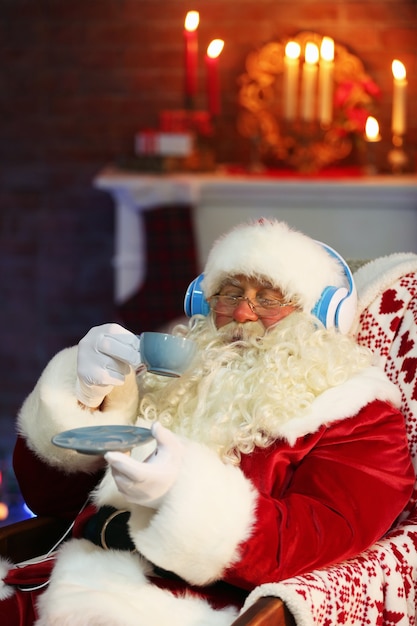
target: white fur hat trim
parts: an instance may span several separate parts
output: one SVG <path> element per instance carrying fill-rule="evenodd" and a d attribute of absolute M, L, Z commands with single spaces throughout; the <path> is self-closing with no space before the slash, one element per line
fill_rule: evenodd
<path fill-rule="evenodd" d="M 206 298 L 217 293 L 222 283 L 227 277 L 240 274 L 257 278 L 267 278 L 275 288 L 279 288 L 288 300 L 296 299 L 304 311 L 310 312 L 320 297 L 325 287 L 330 286 L 338 287 L 346 286 L 346 280 L 341 263 L 327 252 L 319 243 L 298 231 L 290 228 L 285 222 L 263 219 L 252 223 L 242 224 L 220 238 L 213 245 L 206 264 L 202 286 Z"/>

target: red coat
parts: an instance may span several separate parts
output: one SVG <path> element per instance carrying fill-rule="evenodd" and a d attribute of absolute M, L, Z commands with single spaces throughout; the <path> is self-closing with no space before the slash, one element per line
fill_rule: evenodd
<path fill-rule="evenodd" d="M 357 416 L 322 427 L 315 433 L 302 437 L 292 446 L 280 440 L 266 450 L 260 449 L 242 458 L 241 469 L 259 493 L 251 536 L 240 545 L 240 559 L 225 570 L 221 579 L 248 591 L 262 583 L 282 580 L 356 555 L 383 535 L 409 500 L 414 482 L 414 473 L 410 460 L 402 414 L 384 402 L 374 401 L 362 409 Z M 38 514 L 73 517 L 101 475 L 66 475 L 39 461 L 26 447 L 24 440 L 20 438 L 15 449 L 15 471 L 29 506 Z M 170 570 L 175 572 L 175 562 Z"/>
<path fill-rule="evenodd" d="M 241 604 L 248 592 L 264 582 L 278 581 L 334 563 L 358 554 L 386 532 L 407 504 L 414 486 L 414 473 L 410 458 L 403 415 L 393 406 L 398 400 L 398 391 L 377 368 L 370 368 L 343 385 L 329 390 L 316 399 L 308 413 L 283 424 L 274 444 L 242 457 L 239 467 L 224 464 L 215 453 L 202 444 L 188 441 L 180 475 L 156 513 L 136 505 L 130 509 L 129 534 L 137 549 L 148 562 L 180 578 L 151 578 L 157 587 L 173 589 L 196 589 L 216 605 Z M 61 377 L 75 361 L 74 351 L 68 351 L 50 363 L 22 410 L 19 425 L 24 437 L 17 441 L 14 459 L 15 472 L 28 505 L 37 514 L 75 517 L 91 490 L 103 476 L 103 460 L 54 449 L 50 442 L 51 429 L 75 426 L 90 420 L 129 422 L 136 415 L 135 380 L 109 412 L 93 415 L 77 408 L 72 377 Z M 59 560 L 70 559 L 70 566 L 60 571 L 75 571 L 77 584 L 85 576 L 85 585 L 89 585 L 88 571 L 91 566 L 99 576 L 113 578 L 115 552 L 89 548 L 84 542 L 69 542 Z M 96 504 L 125 509 L 112 479 L 106 476 L 96 496 Z M 119 610 L 126 605 L 123 596 L 128 578 L 117 587 L 113 622 L 105 610 L 109 623 L 137 623 Z M 136 597 L 135 613 L 143 608 L 143 587 L 137 585 L 128 598 Z M 169 594 L 155 601 L 159 610 L 165 601 L 166 616 L 174 611 Z M 41 597 L 47 598 L 53 610 L 60 605 L 60 597 L 51 597 L 53 583 Z M 79 605 L 77 598 L 70 597 L 68 611 Z M 10 611 L 16 610 L 15 596 L 9 603 Z M 123 558 L 135 560 L 138 556 L 127 554 Z M 82 532 L 82 523 L 77 522 L 77 532 Z M 11 584 L 15 571 L 5 580 Z M 31 624 L 30 616 L 20 623 Z M 100 607 L 100 599 L 93 604 Z"/>

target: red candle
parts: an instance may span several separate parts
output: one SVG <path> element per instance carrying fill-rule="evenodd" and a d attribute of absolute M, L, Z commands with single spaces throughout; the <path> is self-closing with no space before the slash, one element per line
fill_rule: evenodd
<path fill-rule="evenodd" d="M 184 26 L 185 54 L 185 93 L 188 98 L 195 96 L 197 88 L 197 76 L 198 54 L 198 43 L 197 30 L 199 23 L 199 13 L 196 11 L 189 11 L 186 16 Z"/>
<path fill-rule="evenodd" d="M 220 112 L 220 91 L 218 69 L 218 58 L 222 51 L 224 46 L 224 40 L 216 39 L 210 43 L 207 49 L 206 61 L 207 75 L 208 105 L 209 111 L 212 116 L 218 115 Z"/>

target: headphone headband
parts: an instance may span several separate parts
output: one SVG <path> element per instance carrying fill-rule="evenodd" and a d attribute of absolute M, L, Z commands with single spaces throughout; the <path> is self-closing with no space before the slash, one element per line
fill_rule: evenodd
<path fill-rule="evenodd" d="M 352 273 L 347 263 L 333 248 L 319 241 L 316 242 L 324 248 L 329 255 L 335 258 L 342 266 L 347 283 L 347 287 L 343 287 L 329 286 L 325 287 L 320 297 L 314 306 L 311 312 L 327 328 L 336 327 L 341 333 L 345 334 L 349 332 L 356 312 L 357 298 L 357 293 Z M 192 281 L 187 290 L 184 300 L 184 308 L 185 314 L 189 317 L 197 314 L 201 314 L 207 316 L 210 312 L 210 307 L 204 295 L 201 285 L 204 278 L 204 274 L 200 274 L 197 278 Z"/>

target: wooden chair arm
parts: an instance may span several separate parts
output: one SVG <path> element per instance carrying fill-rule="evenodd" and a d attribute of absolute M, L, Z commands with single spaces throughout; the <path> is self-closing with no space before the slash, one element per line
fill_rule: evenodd
<path fill-rule="evenodd" d="M 62 537 L 70 525 L 70 521 L 61 519 L 48 517 L 34 517 L 5 526 L 0 528 L 0 555 L 7 558 L 15 563 L 36 557 L 45 553 Z"/>
<path fill-rule="evenodd" d="M 297 626 L 294 618 L 281 599 L 271 596 L 266 596 L 260 598 L 252 605 L 240 616 L 233 622 L 232 626 Z"/>

